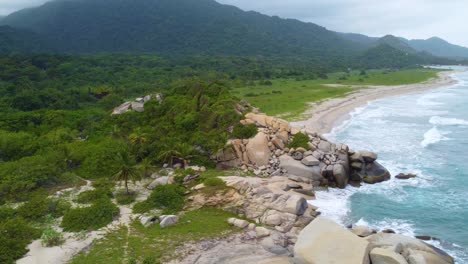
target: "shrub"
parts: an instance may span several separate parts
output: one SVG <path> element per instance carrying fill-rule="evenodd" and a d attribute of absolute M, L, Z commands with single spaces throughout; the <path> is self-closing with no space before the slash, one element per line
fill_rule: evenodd
<path fill-rule="evenodd" d="M 106 189 L 111 189 L 113 188 L 115 184 L 114 181 L 111 180 L 106 178 L 100 178 L 102 179 L 98 179 L 92 182 L 92 186 L 96 188 L 97 189 L 103 188 Z"/>
<path fill-rule="evenodd" d="M 16 210 L 12 208 L 6 206 L 2 206 L 1 208 L 0 206 L 0 222 L 5 221 L 12 218 L 16 215 Z"/>
<path fill-rule="evenodd" d="M 115 198 L 118 204 L 123 205 L 127 205 L 132 203 L 135 202 L 137 194 L 136 192 L 132 192 L 128 194 L 126 191 L 118 191 L 120 192 L 116 193 Z"/>
<path fill-rule="evenodd" d="M 75 201 L 79 203 L 85 203 L 83 204 L 92 203 L 103 198 L 112 198 L 112 192 L 110 189 L 104 188 L 96 188 L 98 189 L 83 192 L 79 194 Z"/>
<path fill-rule="evenodd" d="M 141 202 L 136 204 L 133 209 L 134 213 L 143 213 L 155 208 L 164 209 L 164 213 L 171 213 L 179 211 L 183 208 L 185 202 L 184 195 L 184 189 L 177 185 L 161 185 L 156 187 L 146 201 Z"/>
<path fill-rule="evenodd" d="M 239 139 L 246 139 L 254 137 L 258 132 L 258 129 L 256 125 L 254 124 L 250 124 L 246 125 L 239 125 L 234 127 L 232 134 L 233 137 Z"/>
<path fill-rule="evenodd" d="M 174 181 L 178 184 L 183 184 L 183 180 L 186 179 L 184 178 L 190 175 L 194 175 L 198 173 L 194 170 L 190 168 L 188 169 L 179 169 L 175 171 Z"/>
<path fill-rule="evenodd" d="M 299 133 L 295 135 L 292 141 L 288 146 L 288 147 L 293 148 L 297 148 L 301 147 L 307 149 L 309 149 L 308 142 L 309 144 L 309 137 L 306 135 L 302 133 Z"/>
<path fill-rule="evenodd" d="M 226 187 L 226 183 L 221 179 L 217 177 L 213 177 L 211 178 L 206 178 L 203 182 L 205 186 L 210 187 Z"/>
<path fill-rule="evenodd" d="M 119 209 L 107 198 L 101 198 L 93 203 L 93 205 L 89 207 L 72 209 L 65 214 L 62 221 L 62 226 L 65 231 L 70 231 L 75 232 L 85 230 L 96 230 L 105 226 L 112 222 L 113 218 L 119 213 Z"/>
<path fill-rule="evenodd" d="M 60 246 L 64 242 L 64 238 L 62 234 L 62 233 L 59 232 L 51 227 L 47 227 L 43 232 L 41 238 L 41 242 L 43 246 L 48 247 Z"/>
<path fill-rule="evenodd" d="M 0 263 L 10 264 L 24 255 L 27 251 L 26 246 L 33 240 L 40 236 L 40 232 L 36 229 L 28 225 L 24 219 L 20 218 L 14 218 L 6 221 L 0 224 Z"/>
<path fill-rule="evenodd" d="M 31 200 L 27 202 L 21 206 L 17 209 L 18 215 L 26 219 L 31 220 L 38 220 L 48 215 L 55 217 L 60 217 L 70 208 L 70 204 L 68 202 L 57 199 L 48 198 L 44 195 L 34 195 Z"/>

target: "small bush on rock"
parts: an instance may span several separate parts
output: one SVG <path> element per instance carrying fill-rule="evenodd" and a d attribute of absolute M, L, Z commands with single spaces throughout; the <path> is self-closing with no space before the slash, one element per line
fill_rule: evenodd
<path fill-rule="evenodd" d="M 217 177 L 212 177 L 214 178 L 206 178 L 203 182 L 205 186 L 210 187 L 217 187 L 222 188 L 226 187 L 226 183 L 221 179 Z"/>
<path fill-rule="evenodd" d="M 232 137 L 236 138 L 237 139 L 248 139 L 253 137 L 257 134 L 258 130 L 256 125 L 254 124 L 249 124 L 247 125 L 241 125 L 235 126 L 232 133 Z"/>
<path fill-rule="evenodd" d="M 299 133 L 295 135 L 292 141 L 288 146 L 290 148 L 297 148 L 301 147 L 307 149 L 309 149 L 308 142 L 309 144 L 309 137 L 306 135 L 302 133 Z"/>
<path fill-rule="evenodd" d="M 179 211 L 183 208 L 185 202 L 184 195 L 184 189 L 177 185 L 161 185 L 156 187 L 146 201 L 140 202 L 136 204 L 133 208 L 133 213 L 143 213 L 147 212 L 152 209 L 156 208 L 160 209 L 164 209 L 163 213 L 173 213 Z"/>
<path fill-rule="evenodd" d="M 50 227 L 47 227 L 43 232 L 41 238 L 41 242 L 43 246 L 48 247 L 60 246 L 64 242 L 64 238 L 62 234 L 56 230 Z"/>
<path fill-rule="evenodd" d="M 93 203 L 93 205 L 89 207 L 72 209 L 65 214 L 62 221 L 62 226 L 66 232 L 67 231 L 76 232 L 84 230 L 96 230 L 105 226 L 112 222 L 114 217 L 119 214 L 119 209 L 107 198 L 101 198 Z"/>

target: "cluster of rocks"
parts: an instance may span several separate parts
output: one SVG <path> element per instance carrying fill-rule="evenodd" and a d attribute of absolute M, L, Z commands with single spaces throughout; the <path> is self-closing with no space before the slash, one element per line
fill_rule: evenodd
<path fill-rule="evenodd" d="M 157 216 L 157 214 L 151 214 L 151 213 L 146 215 L 140 216 L 140 222 L 143 226 L 148 227 L 149 227 L 155 224 L 159 224 L 161 228 L 164 228 L 177 224 L 179 220 L 178 216 L 174 215 L 165 215 Z"/>
<path fill-rule="evenodd" d="M 208 197 L 203 194 L 203 192 L 193 194 L 190 198 L 192 209 L 201 208 L 207 206 L 216 207 L 233 212 L 250 220 L 268 229 L 271 234 L 275 234 L 273 241 L 267 240 L 266 244 L 278 251 L 278 246 L 292 253 L 292 248 L 300 231 L 312 221 L 316 217 L 320 214 L 315 207 L 307 203 L 307 200 L 312 198 L 295 191 L 296 189 L 285 190 L 288 185 L 300 189 L 306 188 L 308 184 L 295 182 L 284 177 L 273 177 L 268 179 L 255 177 L 241 177 L 232 176 L 228 177 L 222 177 L 230 191 L 212 194 Z M 245 220 L 237 220 L 231 223 L 241 228 L 255 227 Z M 263 229 L 259 229 L 262 234 L 268 233 Z M 201 190 L 201 188 L 195 188 L 194 191 Z"/>
<path fill-rule="evenodd" d="M 126 113 L 130 111 L 140 112 L 144 112 L 144 104 L 154 98 L 160 102 L 161 102 L 163 98 L 162 94 L 157 94 L 155 95 L 148 95 L 144 97 L 134 99 L 136 100 L 134 101 L 126 102 L 117 107 L 113 109 L 112 115 L 120 115 Z"/>
<path fill-rule="evenodd" d="M 248 113 L 240 123 L 245 124 L 255 124 L 259 128 L 256 136 L 250 139 L 238 139 L 230 140 L 228 145 L 215 156 L 220 168 L 238 167 L 246 171 L 252 171 L 258 176 L 269 177 L 267 176 L 293 175 L 303 178 L 314 186 L 327 186 L 345 188 L 348 183 L 358 183 L 363 182 L 374 183 L 389 179 L 391 174 L 376 161 L 377 154 L 367 151 L 354 152 L 346 145 L 333 143 L 317 133 L 304 129 L 294 128 L 286 121 L 262 114 Z M 299 132 L 308 137 L 307 149 L 302 147 L 296 148 L 287 148 L 288 145 Z"/>
<path fill-rule="evenodd" d="M 376 233 L 369 230 L 365 232 L 360 232 L 360 236 L 356 235 L 352 232 L 329 220 L 319 217 L 306 227 L 299 235 L 294 248 L 294 263 L 302 264 L 319 263 L 345 263 L 366 264 L 370 263 L 375 264 L 454 264 L 454 259 L 444 252 L 418 239 L 396 234 L 382 233 Z"/>

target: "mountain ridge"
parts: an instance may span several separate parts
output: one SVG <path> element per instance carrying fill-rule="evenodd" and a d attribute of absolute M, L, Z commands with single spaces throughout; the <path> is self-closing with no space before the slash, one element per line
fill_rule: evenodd
<path fill-rule="evenodd" d="M 432 56 L 451 58 L 468 58 L 468 48 L 454 45 L 440 39 L 432 39 L 423 41 L 406 39 L 388 35 L 381 38 L 371 37 L 362 34 L 334 32 L 316 24 L 295 19 L 286 19 L 275 16 L 268 16 L 255 11 L 244 11 L 234 6 L 221 4 L 213 0 L 92 0 L 54 0 L 37 7 L 28 8 L 13 13 L 0 20 L 0 25 L 7 25 L 21 32 L 30 31 L 35 33 L 41 40 L 35 49 L 25 48 L 1 47 L 3 51 L 8 50 L 31 52 L 43 51 L 70 54 L 121 53 L 153 53 L 174 55 L 257 56 L 298 57 L 303 56 L 318 61 L 326 60 L 336 64 L 356 57 L 370 49 L 386 44 L 404 53 L 418 54 L 423 57 Z M 4 40 L 10 38 L 9 34 L 3 35 Z M 10 31 L 11 35 L 18 34 Z M 27 38 L 22 42 L 28 42 Z"/>

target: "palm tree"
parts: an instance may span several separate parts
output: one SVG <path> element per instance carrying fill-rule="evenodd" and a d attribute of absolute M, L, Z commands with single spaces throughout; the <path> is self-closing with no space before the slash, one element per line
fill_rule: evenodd
<path fill-rule="evenodd" d="M 129 194 L 128 183 L 129 179 L 134 183 L 142 177 L 139 173 L 139 169 L 136 164 L 134 157 L 131 156 L 128 151 L 125 150 L 118 153 L 114 160 L 117 164 L 118 170 L 113 176 L 115 180 L 120 182 L 124 181 L 127 194 Z"/>
<path fill-rule="evenodd" d="M 183 168 L 185 168 L 188 166 L 189 160 L 193 157 L 194 147 L 186 143 L 181 143 L 176 145 L 177 151 L 178 149 L 178 154 L 177 158 L 181 159 L 183 162 Z"/>
<path fill-rule="evenodd" d="M 130 134 L 128 138 L 130 143 L 133 148 L 133 149 L 138 156 L 138 158 L 141 158 L 142 150 L 142 148 L 147 141 L 147 136 L 149 136 L 140 129 L 142 128 L 136 128 L 132 134 Z"/>
<path fill-rule="evenodd" d="M 176 150 L 166 145 L 165 150 L 164 150 L 159 154 L 158 159 L 164 162 L 168 162 L 170 167 L 172 167 L 175 158 L 176 159 L 179 155 L 180 157 L 180 153 Z"/>
<path fill-rule="evenodd" d="M 145 158 L 140 162 L 139 167 L 140 169 L 143 173 L 144 177 L 149 177 L 156 167 L 154 166 L 153 165 L 150 159 L 146 158 Z"/>

